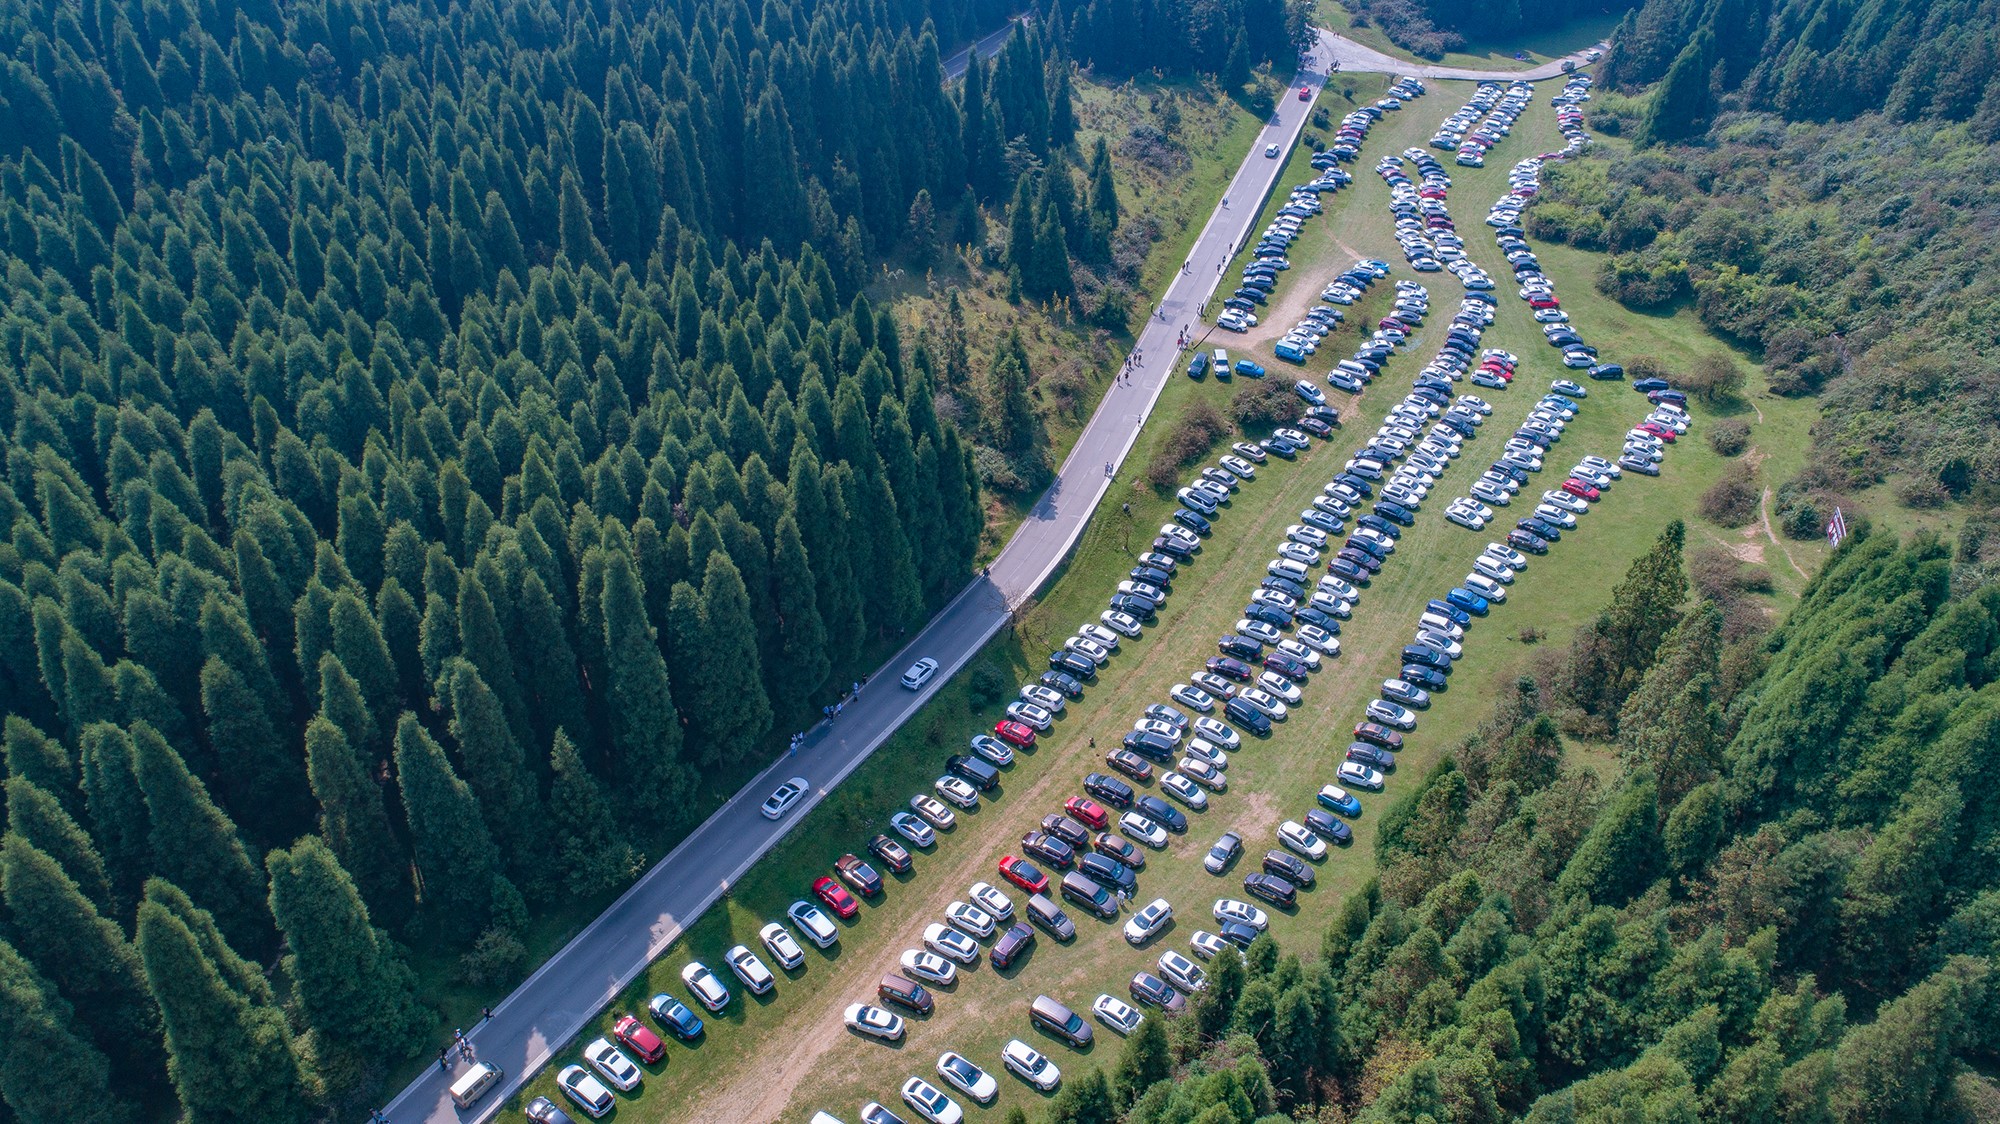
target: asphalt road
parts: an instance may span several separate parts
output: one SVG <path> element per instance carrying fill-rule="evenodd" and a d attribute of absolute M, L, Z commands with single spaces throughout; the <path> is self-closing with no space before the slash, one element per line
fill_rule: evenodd
<path fill-rule="evenodd" d="M 1578 69 L 1589 64 L 1584 56 L 1589 49 L 1604 50 L 1608 45 L 1601 42 L 1556 60 L 1529 69 L 1515 70 L 1484 70 L 1428 65 L 1397 58 L 1342 36 L 1321 31 L 1322 50 L 1327 51 L 1343 71 L 1408 75 L 1431 79 L 1488 80 L 1502 81 L 1547 79 L 1561 75 L 1564 61 L 1573 61 Z"/>
<path fill-rule="evenodd" d="M 957 81 L 965 75 L 972 52 L 976 50 L 981 58 L 991 58 L 999 52 L 1012 34 L 1016 24 L 1022 17 L 1017 16 L 1009 19 L 1006 24 L 942 60 L 941 65 L 947 81 Z"/>
<path fill-rule="evenodd" d="M 1198 337 L 1204 328 L 1196 315 L 1247 235 L 1263 199 L 1272 189 L 1325 81 L 1326 39 L 1302 67 L 1201 232 L 1183 273 L 1176 276 L 1153 317 L 1139 334 L 1133 373 L 1110 387 L 1049 488 L 995 560 L 902 649 L 877 670 L 840 717 L 810 730 L 802 750 L 772 763 L 494 1008 L 494 1016 L 467 1032 L 480 1060 L 500 1064 L 507 1078 L 468 1110 L 457 1109 L 447 1089 L 463 1062 L 448 1072 L 433 1064 L 385 1109 L 392 1124 L 469 1124 L 490 1119 L 505 1101 L 709 908 L 820 799 L 859 765 L 1008 622 L 1012 609 L 1036 592 L 1075 545 L 1091 513 L 1103 498 L 1166 384 L 1182 368 L 1176 339 L 1185 328 Z M 808 778 L 813 792 L 778 823 L 762 818 L 758 805 L 781 780 L 796 775 Z M 897 685 L 903 670 L 920 655 L 939 660 L 941 670 L 924 691 L 908 691 Z M 1277 159 L 1263 155 L 1271 143 L 1280 145 Z M 989 36 L 996 48 L 1011 28 Z M 1310 99 L 1301 102 L 1294 91 L 1303 83 Z"/>

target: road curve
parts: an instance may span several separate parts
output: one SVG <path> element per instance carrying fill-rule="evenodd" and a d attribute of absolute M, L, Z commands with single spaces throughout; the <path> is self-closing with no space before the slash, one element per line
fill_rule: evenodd
<path fill-rule="evenodd" d="M 1604 50 L 1608 45 L 1600 42 L 1534 68 L 1517 70 L 1486 70 L 1428 65 L 1396 57 L 1337 34 L 1321 31 L 1320 38 L 1324 50 L 1330 51 L 1342 71 L 1410 75 L 1432 79 L 1455 80 L 1534 81 L 1560 76 L 1564 62 L 1573 62 L 1575 70 L 1589 65 L 1586 54 L 1590 49 Z"/>
<path fill-rule="evenodd" d="M 1013 16 L 1001 27 L 940 61 L 947 82 L 955 82 L 964 76 L 973 51 L 977 51 L 981 58 L 990 58 L 997 55 L 1012 34 L 1016 24 L 1026 17 Z"/>
<path fill-rule="evenodd" d="M 1322 31 L 1193 245 L 1189 258 L 1136 338 L 1134 372 L 1109 388 L 1046 492 L 992 563 L 875 673 L 838 719 L 812 728 L 798 753 L 779 758 L 722 806 L 494 1008 L 493 1016 L 467 1032 L 479 1059 L 501 1065 L 507 1077 L 469 1109 L 455 1108 L 447 1088 L 464 1063 L 429 1067 L 385 1108 L 390 1124 L 476 1124 L 487 1119 L 718 900 L 820 800 L 861 763 L 1010 621 L 1013 610 L 1035 593 L 1066 558 L 1112 484 L 1167 383 L 1181 367 L 1178 339 L 1185 330 L 1198 347 L 1206 330 L 1198 315 L 1248 234 L 1313 109 L 1343 40 Z M 812 792 L 780 823 L 762 819 L 758 805 L 780 780 L 795 774 L 809 779 Z M 911 692 L 896 685 L 903 669 L 920 655 L 938 660 L 941 669 L 924 691 Z M 1002 44 L 1012 25 L 975 44 Z M 1279 145 L 1278 159 L 1263 155 L 1270 144 Z"/>

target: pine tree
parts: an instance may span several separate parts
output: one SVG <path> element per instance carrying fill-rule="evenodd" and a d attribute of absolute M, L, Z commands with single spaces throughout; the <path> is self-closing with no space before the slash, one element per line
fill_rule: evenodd
<path fill-rule="evenodd" d="M 270 879 L 270 908 L 286 941 L 285 972 L 293 982 L 302 1016 L 326 1045 L 365 1056 L 403 1057 L 421 1043 L 431 1019 L 417 998 L 416 980 L 397 947 L 375 926 L 354 884 L 330 850 L 315 837 L 306 836 L 289 851 L 274 851 L 265 857 Z"/>
<path fill-rule="evenodd" d="M 1686 139 L 1705 130 L 1713 114 L 1714 106 L 1711 90 L 1711 72 L 1714 66 L 1716 43 L 1713 31 L 1703 26 L 1679 53 L 1649 101 L 1635 141 L 1640 146 Z"/>
<path fill-rule="evenodd" d="M 122 1090 L 142 1089 L 164 1066 L 158 1038 L 159 1014 L 144 980 L 138 957 L 116 924 L 102 916 L 55 861 L 17 834 L 10 833 L 0 840 L 0 881 L 16 946 L 80 1013 L 92 1040 L 113 1059 Z"/>
<path fill-rule="evenodd" d="M 663 821 L 682 814 L 687 775 L 681 761 L 682 729 L 662 657 L 644 607 L 644 595 L 629 555 L 613 549 L 604 553 L 604 581 L 601 599 L 608 683 L 611 744 L 622 789 L 634 809 Z"/>
<path fill-rule="evenodd" d="M 357 756 L 342 729 L 323 712 L 308 723 L 304 737 L 310 783 L 320 807 L 320 835 L 339 862 L 352 873 L 358 889 L 374 915 L 388 925 L 399 925 L 408 919 L 413 905 L 408 873 L 408 858 L 390 831 L 381 788 Z"/>
<path fill-rule="evenodd" d="M 755 641 L 755 622 L 742 577 L 727 552 L 719 550 L 709 557 L 701 591 L 701 649 L 704 663 L 700 704 L 690 714 L 690 732 L 714 745 L 723 762 L 732 764 L 749 760 L 772 724 L 771 706 L 765 694 L 760 660 Z"/>
<path fill-rule="evenodd" d="M 1642 776 L 1627 785 L 1599 817 L 1563 871 L 1555 886 L 1559 895 L 1585 895 L 1593 904 L 1619 906 L 1646 888 L 1658 872 L 1661 849 L 1658 821 L 1658 793 L 1650 777 Z"/>
<path fill-rule="evenodd" d="M 1164 1021 L 1157 1018 L 1147 1018 L 1126 1040 L 1111 1079 L 1113 1102 L 1121 1112 L 1127 1110 L 1148 1089 L 1171 1076 L 1172 1064 Z"/>
<path fill-rule="evenodd" d="M 210 959 L 203 955 L 190 928 L 162 905 L 149 901 L 140 906 L 137 943 L 148 983 L 159 1001 L 169 1059 L 168 1068 L 184 1110 L 195 1117 L 229 1124 L 304 1124 L 309 1116 L 302 1063 L 294 1049 L 282 1013 L 274 1007 L 256 1004 L 229 986 Z"/>
<path fill-rule="evenodd" d="M 565 731 L 557 730 L 551 750 L 552 787 L 549 800 L 551 821 L 556 825 L 557 843 L 554 868 L 566 879 L 568 891 L 585 900 L 622 885 L 643 867 L 643 858 L 621 839 L 614 818 L 612 806 L 596 776 L 591 773 Z"/>
<path fill-rule="evenodd" d="M 453 770 L 442 750 L 409 712 L 399 722 L 395 744 L 395 762 L 417 867 L 424 910 L 441 931 L 461 941 L 486 929 L 498 883 L 503 879 L 497 870 L 496 853 L 473 792 Z"/>
<path fill-rule="evenodd" d="M 1649 769 L 1658 780 L 1662 805 L 1669 808 L 1694 787 L 1713 775 L 1721 763 L 1723 729 L 1717 682 L 1720 672 L 1722 613 L 1712 602 L 1704 602 L 1662 639 L 1659 657 L 1623 706 L 1618 723 L 1621 747 L 1628 769 Z"/>
<path fill-rule="evenodd" d="M 155 877 L 145 883 L 142 900 L 163 906 L 188 927 L 201 951 L 214 965 L 229 986 L 255 1003 L 272 1003 L 274 992 L 261 966 L 238 954 L 229 944 L 211 913 L 197 906 L 187 894 L 168 880 Z"/>
<path fill-rule="evenodd" d="M 935 258 L 938 248 L 937 218 L 934 205 L 928 189 L 920 189 L 909 210 L 906 224 L 911 260 L 920 267 L 928 266 Z"/>
<path fill-rule="evenodd" d="M 774 555 L 773 584 L 779 625 L 782 633 L 783 673 L 770 677 L 773 711 L 782 723 L 804 716 L 814 695 L 825 682 L 831 663 L 827 650 L 827 632 L 819 610 L 815 578 L 794 513 L 788 510 L 778 521 Z"/>
<path fill-rule="evenodd" d="M 456 657 L 444 664 L 444 690 L 450 700 L 450 733 L 458 748 L 463 775 L 467 777 L 490 833 L 517 873 L 533 869 L 534 827 L 541 819 L 536 781 L 526 764 L 524 752 L 509 730 L 499 701 L 470 662 Z"/>
<path fill-rule="evenodd" d="M 88 834 L 48 792 L 24 776 L 12 776 L 6 779 L 7 826 L 56 861 L 100 912 L 115 915 L 110 883 L 104 862 Z"/>
<path fill-rule="evenodd" d="M 139 723 L 131 731 L 134 754 L 134 773 L 145 796 L 151 822 L 152 871 L 186 890 L 200 906 L 214 914 L 234 949 L 258 955 L 270 949 L 274 936 L 264 904 L 265 886 L 230 818 L 211 800 L 205 787 L 191 774 L 174 750 L 150 727 Z"/>
<path fill-rule="evenodd" d="M 21 1120 L 59 1120 L 81 1124 L 126 1124 L 139 1118 L 135 1107 L 111 1090 L 110 1063 L 103 1052 L 78 1033 L 74 1007 L 12 946 L 0 940 L 0 1096 Z"/>

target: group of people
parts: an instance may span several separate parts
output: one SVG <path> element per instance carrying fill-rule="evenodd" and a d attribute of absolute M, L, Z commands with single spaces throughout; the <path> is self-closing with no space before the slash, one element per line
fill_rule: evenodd
<path fill-rule="evenodd" d="M 862 686 L 862 681 L 855 681 L 848 692 L 833 704 L 823 707 L 823 715 L 827 720 L 831 720 L 841 714 L 847 702 L 857 699 Z M 794 751 L 802 739 L 803 735 L 794 735 Z"/>

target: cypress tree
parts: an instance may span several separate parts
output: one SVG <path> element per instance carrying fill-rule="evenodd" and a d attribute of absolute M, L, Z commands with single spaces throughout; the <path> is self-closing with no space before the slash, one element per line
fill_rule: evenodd
<path fill-rule="evenodd" d="M 456 616 L 459 632 L 459 652 L 477 668 L 481 677 L 499 699 L 507 718 L 508 726 L 518 739 L 524 739 L 530 727 L 516 669 L 506 637 L 486 583 L 475 569 L 461 576 Z M 439 670 L 440 680 L 447 671 L 441 666 Z"/>
<path fill-rule="evenodd" d="M 191 1116 L 224 1124 L 304 1124 L 309 1116 L 303 1067 L 291 1041 L 282 1013 L 275 1007 L 255 1003 L 229 986 L 186 924 L 160 903 L 149 901 L 140 906 L 137 942 L 148 982 L 159 1001 L 169 1059 L 168 1068 L 183 1107 Z"/>
<path fill-rule="evenodd" d="M 203 705 L 208 718 L 208 739 L 217 756 L 226 800 L 259 839 L 278 839 L 301 823 L 303 772 L 295 755 L 288 751 L 265 705 L 236 669 L 219 657 L 210 657 L 201 670 Z"/>
<path fill-rule="evenodd" d="M 287 944 L 282 967 L 295 986 L 299 1009 L 307 1024 L 330 1046 L 365 1056 L 403 1057 L 421 1043 L 431 1018 L 417 999 L 416 982 L 399 949 L 374 925 L 355 885 L 328 847 L 309 835 L 287 850 L 274 851 L 265 858 L 271 884 L 269 905 Z"/>
<path fill-rule="evenodd" d="M 14 947 L 0 940 L 0 1096 L 22 1120 L 58 1120 L 80 1124 L 126 1124 L 139 1118 L 134 1106 L 113 1092 L 110 1083 L 110 1064 L 104 1053 L 76 1030 L 77 1018 L 73 1007 Z"/>
<path fill-rule="evenodd" d="M 818 608 L 816 581 L 793 511 L 788 510 L 779 518 L 775 543 L 773 584 L 782 639 L 783 671 L 770 677 L 774 714 L 787 721 L 806 714 L 811 699 L 825 682 L 830 666 L 825 625 Z"/>
<path fill-rule="evenodd" d="M 456 658 L 446 662 L 443 679 L 450 707 L 450 733 L 458 748 L 462 774 L 467 777 L 489 831 L 516 871 L 530 871 L 534 828 L 541 820 L 535 777 L 528 771 L 523 750 L 508 727 L 498 699 L 468 660 Z"/>
<path fill-rule="evenodd" d="M 109 879 L 104 862 L 88 834 L 48 792 L 24 776 L 12 776 L 6 779 L 7 827 L 54 859 L 100 912 L 115 915 Z"/>
<path fill-rule="evenodd" d="M 669 684 L 666 666 L 644 607 L 644 598 L 631 557 L 622 550 L 606 550 L 603 555 L 604 576 L 601 600 L 608 688 L 608 712 L 612 749 L 622 789 L 636 811 L 664 821 L 685 813 L 683 795 L 689 779 L 681 761 L 682 727 Z"/>
<path fill-rule="evenodd" d="M 573 729 L 588 743 L 591 729 L 586 714 L 582 687 L 578 679 L 578 661 L 565 629 L 562 610 L 540 576 L 530 571 L 522 579 L 518 603 L 515 663 L 529 696 L 531 724 L 538 743 L 551 739 L 556 729 Z"/>
<path fill-rule="evenodd" d="M 102 916 L 55 861 L 16 833 L 0 838 L 0 875 L 14 944 L 57 988 L 65 999 L 80 1009 L 83 1023 L 98 1046 L 115 1060 L 121 1088 L 141 1089 L 159 1073 L 164 1062 L 158 1039 L 159 1016 L 134 950 L 116 924 Z"/>
<path fill-rule="evenodd" d="M 61 798 L 75 791 L 78 779 L 78 770 L 61 742 L 49 737 L 21 714 L 7 714 L 4 720 L 5 773 L 9 777 L 27 778 L 44 790 Z"/>
<path fill-rule="evenodd" d="M 319 822 L 321 836 L 344 868 L 350 870 L 360 891 L 372 914 L 391 926 L 407 921 L 413 904 L 408 874 L 408 858 L 390 831 L 382 791 L 338 725 L 323 712 L 308 723 L 305 734 L 308 775 L 321 810 Z"/>
<path fill-rule="evenodd" d="M 156 877 L 146 880 L 142 900 L 164 906 L 188 927 L 200 949 L 230 986 L 253 1002 L 267 1004 L 273 1002 L 274 994 L 268 979 L 261 968 L 233 950 L 210 912 L 199 907 L 177 886 L 165 879 Z"/>
<path fill-rule="evenodd" d="M 413 714 L 407 712 L 400 718 L 395 743 L 395 761 L 425 909 L 441 932 L 461 941 L 486 929 L 500 877 L 496 866 L 495 853 L 475 796 Z"/>
<path fill-rule="evenodd" d="M 396 713 L 400 708 L 397 669 L 373 615 L 357 590 L 345 589 L 335 595 L 329 611 L 330 651 L 359 688 L 371 712 L 379 721 L 381 716 Z"/>
<path fill-rule="evenodd" d="M 86 730 L 81 741 L 82 786 L 86 814 L 118 896 L 129 901 L 136 895 L 151 867 L 150 814 L 136 776 L 133 744 L 126 731 L 108 723 L 98 723 Z"/>
<path fill-rule="evenodd" d="M 701 679 L 703 697 L 690 714 L 690 727 L 699 739 L 712 740 L 722 761 L 733 763 L 749 760 L 772 723 L 772 710 L 764 688 L 763 673 L 755 639 L 756 623 L 742 578 L 727 551 L 718 551 L 709 556 L 701 592 L 702 643 L 706 673 Z"/>
<path fill-rule="evenodd" d="M 564 877 L 569 892 L 581 898 L 590 898 L 623 884 L 643 867 L 643 859 L 620 839 L 610 802 L 597 778 L 588 769 L 566 731 L 558 729 L 553 740 L 550 766 L 553 778 L 549 801 L 550 815 L 557 837 L 554 871 Z"/>
<path fill-rule="evenodd" d="M 131 730 L 135 773 L 145 797 L 151 820 L 152 871 L 186 890 L 201 906 L 214 914 L 233 947 L 256 955 L 269 949 L 273 935 L 264 905 L 265 886 L 233 824 L 164 739 L 150 727 L 140 723 Z"/>

